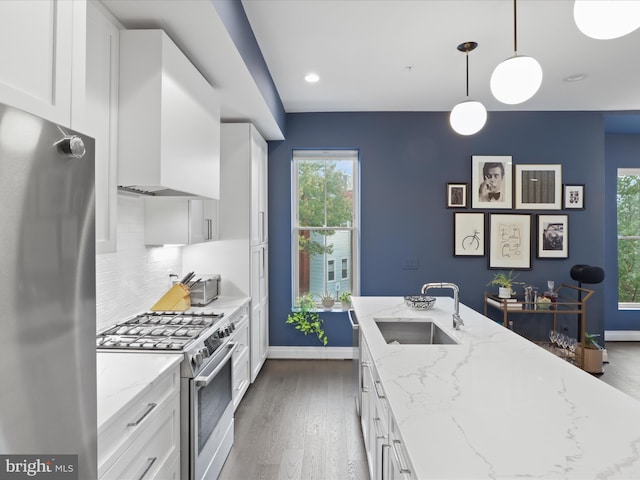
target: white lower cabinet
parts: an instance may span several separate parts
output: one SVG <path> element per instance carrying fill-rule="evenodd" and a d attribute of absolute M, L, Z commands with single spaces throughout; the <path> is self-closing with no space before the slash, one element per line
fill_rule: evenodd
<path fill-rule="evenodd" d="M 234 408 L 234 412 L 240 403 L 250 384 L 250 334 L 248 308 L 246 305 L 237 316 L 230 319 L 235 325 L 235 330 L 230 340 L 237 344 L 232 358 L 233 393 L 232 395 Z"/>
<path fill-rule="evenodd" d="M 361 423 L 368 466 L 371 480 L 399 479 L 408 480 L 412 478 L 410 468 L 407 461 L 407 454 L 399 436 L 397 425 L 390 410 L 384 389 L 377 373 L 365 340 L 361 335 L 360 342 L 361 368 L 362 370 Z"/>
<path fill-rule="evenodd" d="M 155 380 L 149 389 L 140 394 L 117 412 L 113 416 L 105 430 L 100 436 L 98 446 L 98 474 L 100 480 L 145 479 L 179 479 L 180 465 L 180 377 L 178 364 Z"/>

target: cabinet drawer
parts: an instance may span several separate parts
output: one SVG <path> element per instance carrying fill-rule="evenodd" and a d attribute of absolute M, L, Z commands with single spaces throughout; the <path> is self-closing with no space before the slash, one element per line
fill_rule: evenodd
<path fill-rule="evenodd" d="M 164 404 L 154 420 L 149 423 L 139 436 L 100 479 L 105 480 L 172 478 L 170 468 L 179 454 L 178 438 L 180 434 L 179 429 L 179 396 L 177 392 Z"/>
<path fill-rule="evenodd" d="M 98 469 L 104 471 L 109 468 L 111 463 L 127 449 L 129 444 L 138 438 L 149 425 L 156 420 L 170 399 L 179 398 L 179 370 L 175 368 L 153 382 L 149 388 L 126 407 L 113 416 L 99 433 L 98 446 Z"/>
<path fill-rule="evenodd" d="M 247 347 L 236 362 L 234 359 L 233 370 L 233 396 L 234 412 L 238 406 L 250 384 L 250 372 L 249 351 Z"/>

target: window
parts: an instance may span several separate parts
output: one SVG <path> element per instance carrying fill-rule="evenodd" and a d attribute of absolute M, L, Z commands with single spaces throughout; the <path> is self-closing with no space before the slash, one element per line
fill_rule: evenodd
<path fill-rule="evenodd" d="M 338 298 L 341 293 L 348 291 L 355 295 L 359 291 L 358 276 L 355 269 L 358 264 L 358 228 L 359 224 L 358 199 L 358 152 L 354 150 L 331 150 L 323 151 L 295 150 L 293 154 L 293 180 L 292 243 L 294 278 L 293 295 L 295 299 L 309 293 L 318 304 L 320 297 L 326 293 Z M 336 272 L 336 266 L 341 270 Z"/>
<path fill-rule="evenodd" d="M 617 189 L 617 216 L 618 250 L 618 309 L 640 309 L 640 169 L 622 169 L 618 170 Z"/>
<path fill-rule="evenodd" d="M 335 280 L 335 260 L 331 259 L 327 261 L 327 281 L 330 282 L 334 282 Z"/>

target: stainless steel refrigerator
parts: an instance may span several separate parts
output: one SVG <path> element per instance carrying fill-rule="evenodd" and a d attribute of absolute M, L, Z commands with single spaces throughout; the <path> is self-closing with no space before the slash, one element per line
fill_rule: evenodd
<path fill-rule="evenodd" d="M 0 479 L 7 470 L 18 471 L 36 458 L 42 462 L 41 468 L 55 468 L 62 478 L 96 479 L 97 475 L 96 376 L 95 334 L 96 330 L 95 275 L 94 160 L 94 140 L 88 137 L 17 109 L 0 104 L 0 446 Z"/>

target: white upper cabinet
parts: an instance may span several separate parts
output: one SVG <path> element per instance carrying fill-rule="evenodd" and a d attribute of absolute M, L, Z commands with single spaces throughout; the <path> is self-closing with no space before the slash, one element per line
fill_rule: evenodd
<path fill-rule="evenodd" d="M 162 197 L 150 197 L 145 199 L 145 245 L 186 245 L 217 240 L 218 219 L 217 221 L 218 209 L 217 200 L 210 200 Z"/>
<path fill-rule="evenodd" d="M 180 50 L 162 30 L 122 30 L 120 38 L 120 76 L 118 185 L 163 195 L 187 194 L 208 198 L 218 199 L 220 190 L 219 176 L 220 164 L 220 109 L 218 96 L 213 88 Z"/>
<path fill-rule="evenodd" d="M 84 30 L 84 14 L 86 7 L 85 2 L 67 1 L 4 0 L 0 2 L 0 46 L 0 102 L 14 106 L 49 120 L 70 127 L 71 123 L 73 48 L 74 28 Z M 85 42 L 78 42 L 81 48 Z"/>
<path fill-rule="evenodd" d="M 117 198 L 117 151 L 118 109 L 119 25 L 95 2 L 89 2 L 87 6 L 86 83 L 85 111 L 83 117 L 77 115 L 73 118 L 83 118 L 79 124 L 73 123 L 75 128 L 96 139 L 95 160 L 96 181 L 95 186 L 96 220 L 96 253 L 116 252 Z"/>

